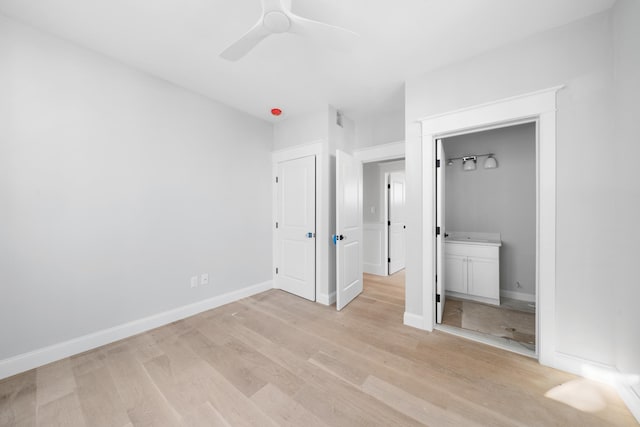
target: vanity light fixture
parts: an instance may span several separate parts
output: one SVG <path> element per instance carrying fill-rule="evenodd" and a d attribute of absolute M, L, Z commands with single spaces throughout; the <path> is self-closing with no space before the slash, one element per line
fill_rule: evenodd
<path fill-rule="evenodd" d="M 484 164 L 484 168 L 487 169 L 494 169 L 498 167 L 497 162 L 493 155 L 489 155 L 485 161 Z"/>
<path fill-rule="evenodd" d="M 463 170 L 466 171 L 471 171 L 476 169 L 476 163 L 477 157 L 475 156 L 466 156 L 462 158 L 463 162 Z"/>
<path fill-rule="evenodd" d="M 455 160 L 462 160 L 463 168 L 464 171 L 469 171 L 476 170 L 477 162 L 478 157 L 487 157 L 483 165 L 484 169 L 494 169 L 498 167 L 497 161 L 493 153 L 488 153 L 486 154 L 471 154 L 459 157 L 451 158 L 447 159 L 447 165 L 452 166 Z"/>

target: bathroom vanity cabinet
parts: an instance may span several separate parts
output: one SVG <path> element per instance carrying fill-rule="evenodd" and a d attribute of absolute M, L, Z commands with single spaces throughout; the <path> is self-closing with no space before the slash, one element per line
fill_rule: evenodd
<path fill-rule="evenodd" d="M 454 237 L 445 241 L 445 252 L 444 256 L 445 268 L 445 289 L 447 294 L 456 297 L 470 299 L 496 305 L 500 305 L 499 254 L 501 243 L 499 239 L 486 238 L 484 239 L 467 237 L 463 239 Z"/>

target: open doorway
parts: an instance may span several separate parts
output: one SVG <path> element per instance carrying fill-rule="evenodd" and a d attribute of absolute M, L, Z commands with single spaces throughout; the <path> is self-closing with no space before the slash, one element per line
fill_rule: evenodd
<path fill-rule="evenodd" d="M 443 138 L 438 141 L 440 165 L 437 169 L 436 183 L 438 195 L 436 208 L 442 241 L 437 261 L 438 281 L 442 287 L 437 319 L 441 327 L 458 329 L 473 334 L 488 342 L 493 341 L 516 351 L 535 356 L 536 350 L 536 122 L 531 122 L 511 126 Z"/>
<path fill-rule="evenodd" d="M 406 227 L 405 209 L 406 195 L 405 162 L 404 158 L 364 163 L 363 168 L 363 265 L 365 293 L 371 298 L 385 303 L 398 304 L 404 307 Z"/>

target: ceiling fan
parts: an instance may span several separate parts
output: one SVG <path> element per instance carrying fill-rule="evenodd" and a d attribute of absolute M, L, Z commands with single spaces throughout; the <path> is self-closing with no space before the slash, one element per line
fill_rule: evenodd
<path fill-rule="evenodd" d="M 294 14 L 290 10 L 290 1 L 284 0 L 262 0 L 262 15 L 254 26 L 244 35 L 220 54 L 222 58 L 232 61 L 236 61 L 244 56 L 250 51 L 261 41 L 270 35 L 287 32 L 306 37 L 318 43 L 334 49 L 342 50 L 348 47 L 358 35 L 350 30 L 320 22 L 307 19 Z M 287 2 L 289 7 L 284 7 Z"/>

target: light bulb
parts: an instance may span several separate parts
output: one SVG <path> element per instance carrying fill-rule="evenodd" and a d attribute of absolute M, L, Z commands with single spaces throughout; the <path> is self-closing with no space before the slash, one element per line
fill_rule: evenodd
<path fill-rule="evenodd" d="M 498 167 L 496 159 L 492 156 L 490 156 L 485 160 L 484 164 L 484 168 L 487 169 L 494 169 Z"/>

